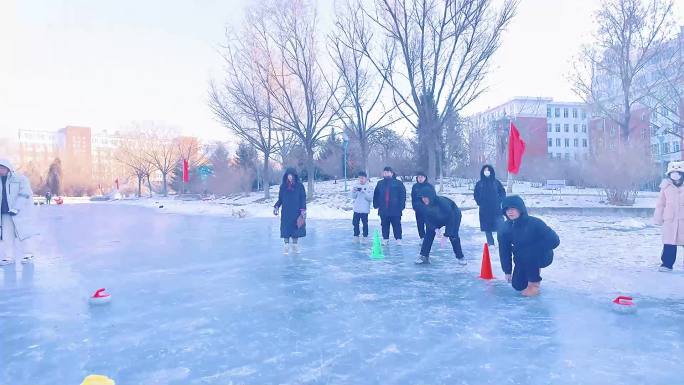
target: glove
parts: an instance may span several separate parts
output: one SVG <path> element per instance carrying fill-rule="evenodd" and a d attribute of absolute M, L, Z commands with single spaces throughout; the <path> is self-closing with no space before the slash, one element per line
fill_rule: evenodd
<path fill-rule="evenodd" d="M 278 216 L 279 210 L 279 208 L 275 207 L 274 206 L 273 213 L 276 216 Z"/>
<path fill-rule="evenodd" d="M 8 214 L 11 216 L 16 216 L 18 214 L 18 210 L 16 209 L 13 209 L 9 210 Z"/>

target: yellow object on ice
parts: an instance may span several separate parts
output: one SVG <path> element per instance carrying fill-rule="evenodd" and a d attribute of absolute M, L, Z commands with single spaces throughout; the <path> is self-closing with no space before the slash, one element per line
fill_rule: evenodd
<path fill-rule="evenodd" d="M 85 378 L 81 384 L 82 385 L 115 385 L 115 382 L 111 379 L 105 376 L 99 375 L 90 375 Z"/>

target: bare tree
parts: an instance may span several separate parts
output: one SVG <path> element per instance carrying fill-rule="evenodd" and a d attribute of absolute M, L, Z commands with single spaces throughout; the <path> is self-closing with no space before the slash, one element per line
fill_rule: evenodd
<path fill-rule="evenodd" d="M 575 93 L 594 108 L 595 112 L 619 125 L 622 142 L 628 142 L 631 130 L 630 123 L 633 108 L 638 105 L 645 105 L 648 98 L 656 94 L 671 81 L 671 75 L 681 70 L 681 61 L 678 44 L 671 44 L 675 35 L 672 0 L 604 0 L 595 17 L 598 25 L 593 44 L 582 49 L 575 67 L 573 75 Z"/>
<path fill-rule="evenodd" d="M 145 141 L 145 135 L 139 131 L 132 131 L 122 136 L 122 139 L 115 151 L 114 155 L 115 159 L 125 167 L 130 174 L 136 178 L 137 182 L 137 196 L 142 197 L 142 183 L 147 178 L 150 194 L 152 193 L 151 184 L 149 180 L 153 167 L 145 152 L 152 144 Z"/>
<path fill-rule="evenodd" d="M 385 86 L 384 80 L 388 75 L 380 76 L 363 53 L 363 47 L 370 44 L 369 21 L 364 16 L 360 0 L 348 0 L 337 16 L 334 28 L 330 36 L 330 55 L 340 75 L 344 92 L 344 99 L 336 101 L 342 106 L 339 110 L 347 132 L 355 136 L 359 143 L 361 159 L 361 168 L 367 172 L 369 145 L 369 139 L 377 130 L 389 126 L 403 118 L 393 118 L 391 114 L 395 107 L 385 108 L 383 101 Z"/>
<path fill-rule="evenodd" d="M 225 65 L 225 78 L 220 86 L 212 83 L 210 87 L 210 107 L 221 123 L 228 128 L 242 140 L 254 147 L 263 156 L 263 180 L 265 181 L 264 198 L 270 198 L 269 188 L 270 174 L 269 161 L 277 151 L 277 142 L 275 132 L 277 128 L 273 119 L 276 105 L 269 88 L 273 87 L 274 82 L 268 67 L 258 64 L 266 61 L 269 54 L 266 30 L 266 18 L 264 7 L 256 5 L 248 9 L 241 33 L 237 35 L 229 32 L 226 34 L 227 42 L 222 54 Z"/>
<path fill-rule="evenodd" d="M 147 161 L 152 165 L 153 169 L 159 172 L 162 177 L 162 195 L 168 196 L 168 177 L 175 167 L 178 161 L 179 157 L 177 144 L 174 141 L 174 131 L 168 128 L 154 125 L 148 125 L 143 132 L 146 143 L 155 143 L 142 151 Z"/>
<path fill-rule="evenodd" d="M 339 106 L 335 102 L 335 95 L 339 87 L 339 78 L 331 81 L 332 77 L 326 75 L 319 60 L 319 47 L 317 25 L 317 17 L 313 3 L 308 0 L 274 0 L 267 12 L 263 13 L 264 28 L 258 32 L 262 34 L 261 41 L 266 44 L 265 51 L 269 52 L 264 61 L 259 63 L 268 73 L 273 82 L 273 87 L 267 87 L 279 112 L 273 119 L 278 126 L 291 132 L 306 151 L 306 163 L 308 184 L 307 193 L 310 200 L 314 195 L 314 157 L 321 140 L 325 137 L 324 131 L 337 123 Z M 253 20 L 257 24 L 261 24 L 259 20 Z"/>
<path fill-rule="evenodd" d="M 395 104 L 403 117 L 415 128 L 420 147 L 427 160 L 422 166 L 426 168 L 428 176 L 434 178 L 441 135 L 445 120 L 465 107 L 480 96 L 484 89 L 482 82 L 486 74 L 490 60 L 500 43 L 502 33 L 514 15 L 518 1 L 506 0 L 498 11 L 493 9 L 491 0 L 375 0 L 375 11 L 364 9 L 366 16 L 372 20 L 385 37 L 380 50 L 370 45 L 379 38 L 372 37 L 361 39 L 364 43 L 363 52 L 391 88 Z"/>

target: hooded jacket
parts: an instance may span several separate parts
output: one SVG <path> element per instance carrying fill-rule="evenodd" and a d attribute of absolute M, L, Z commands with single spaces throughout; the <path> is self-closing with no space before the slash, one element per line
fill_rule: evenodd
<path fill-rule="evenodd" d="M 30 184 L 27 178 L 16 172 L 11 162 L 6 159 L 0 159 L 0 165 L 4 166 L 10 170 L 5 183 L 8 210 L 17 213 L 10 218 L 14 223 L 17 238 L 23 240 L 37 234 L 32 220 L 33 194 Z M 0 191 L 0 207 L 5 203 L 3 196 Z M 0 189 L 3 187 L 0 183 Z"/>
<path fill-rule="evenodd" d="M 418 204 L 421 208 L 420 210 L 426 223 L 428 224 L 428 230 L 438 228 L 445 227 L 444 235 L 448 237 L 457 237 L 462 216 L 461 212 L 457 205 L 451 199 L 441 196 L 437 196 L 434 190 L 425 189 L 418 193 Z M 426 206 L 422 201 L 423 196 L 430 198 L 430 203 Z"/>
<path fill-rule="evenodd" d="M 396 178 L 395 174 L 393 172 L 393 177 L 388 178 L 384 178 L 377 183 L 374 190 L 373 203 L 373 207 L 377 209 L 380 217 L 385 216 L 389 217 L 394 216 L 401 216 L 406 204 L 406 190 L 404 184 Z"/>
<path fill-rule="evenodd" d="M 540 219 L 529 215 L 523 199 L 516 195 L 505 197 L 502 203 L 502 214 L 509 208 L 517 208 L 521 216 L 515 220 L 507 219 L 501 226 L 498 232 L 499 251 L 502 268 L 505 274 L 512 274 L 512 255 L 517 263 L 537 263 L 540 268 L 547 267 L 553 261 L 553 250 L 559 246 L 560 240 L 557 234 Z"/>
<path fill-rule="evenodd" d="M 474 191 L 474 198 L 479 208 L 479 218 L 481 231 L 493 232 L 497 230 L 502 220 L 501 209 L 501 202 L 506 196 L 506 192 L 500 181 L 496 179 L 496 175 L 493 167 L 489 165 L 484 165 L 480 172 L 480 179 L 476 184 Z M 484 176 L 484 170 L 487 168 L 491 169 L 491 173 L 489 177 Z"/>
<path fill-rule="evenodd" d="M 420 200 L 420 196 L 418 196 L 426 191 L 432 192 L 431 193 L 436 196 L 436 191 L 433 185 L 428 182 L 427 176 L 422 172 L 418 172 L 416 178 L 416 183 L 412 186 L 411 193 L 412 207 L 415 212 L 420 215 L 420 211 L 424 206 Z M 417 182 L 417 176 L 424 176 L 426 180 L 422 183 Z"/>
<path fill-rule="evenodd" d="M 668 178 L 663 180 L 660 185 L 660 191 L 654 214 L 654 222 L 658 225 L 662 225 L 662 238 L 663 244 L 676 245 L 684 245 L 684 186 L 676 187 L 672 181 Z"/>
<path fill-rule="evenodd" d="M 289 238 L 293 237 L 298 238 L 306 236 L 306 229 L 303 225 L 300 229 L 297 225 L 297 220 L 302 212 L 306 210 L 306 192 L 304 186 L 300 181 L 296 169 L 288 168 L 283 176 L 278 195 L 278 199 L 274 206 L 275 209 L 281 209 L 281 238 Z M 293 182 L 289 183 L 287 175 L 293 175 Z"/>
<path fill-rule="evenodd" d="M 368 181 L 364 184 L 358 182 L 354 184 L 349 194 L 353 201 L 353 211 L 356 213 L 368 214 L 370 211 L 370 206 L 373 199 L 373 195 L 374 193 L 373 188 Z"/>

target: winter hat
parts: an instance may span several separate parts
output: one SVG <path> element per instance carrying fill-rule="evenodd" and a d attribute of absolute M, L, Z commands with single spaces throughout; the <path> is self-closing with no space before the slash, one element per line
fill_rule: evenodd
<path fill-rule="evenodd" d="M 358 177 L 367 177 L 367 175 L 365 171 L 362 171 L 358 172 Z"/>
<path fill-rule="evenodd" d="M 668 165 L 666 175 L 668 176 L 673 172 L 677 172 L 684 173 L 684 161 L 673 161 L 668 163 Z"/>

